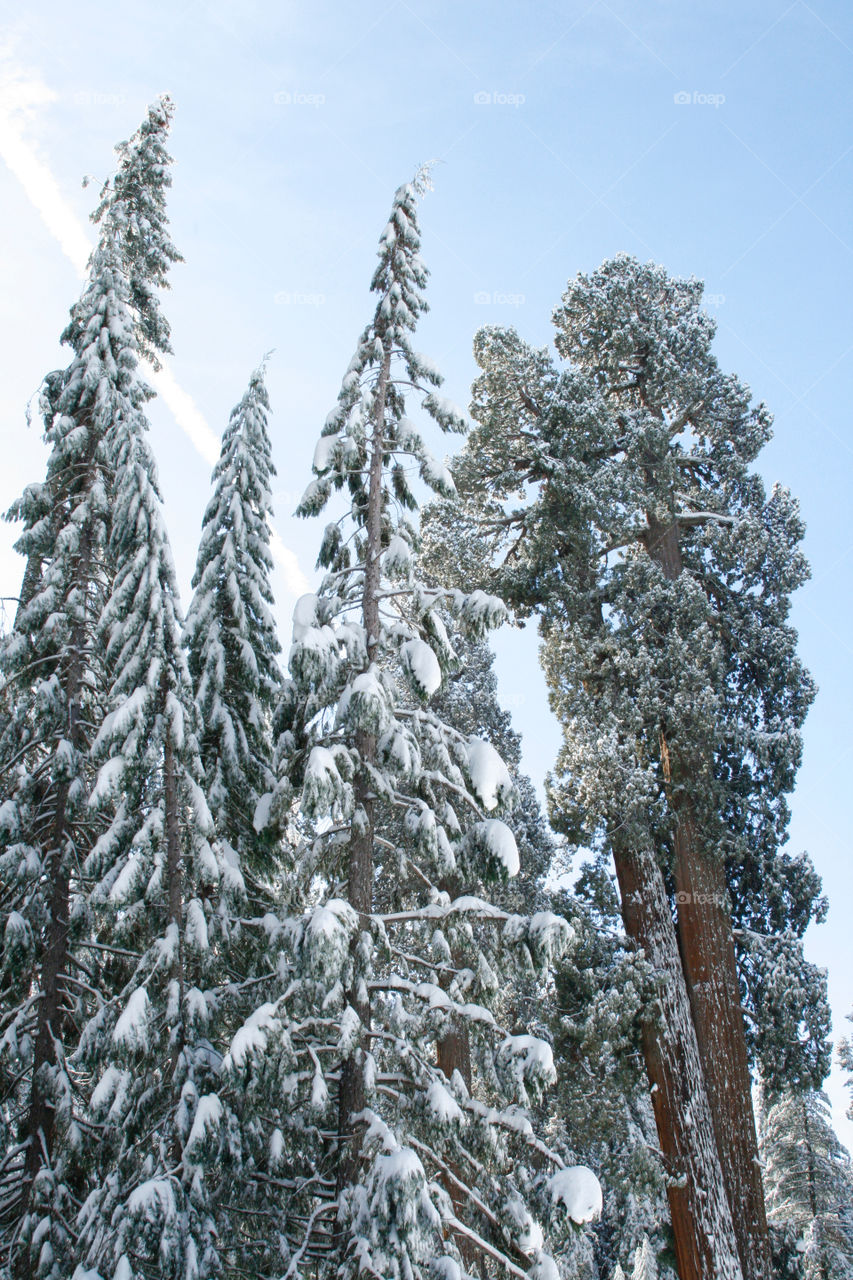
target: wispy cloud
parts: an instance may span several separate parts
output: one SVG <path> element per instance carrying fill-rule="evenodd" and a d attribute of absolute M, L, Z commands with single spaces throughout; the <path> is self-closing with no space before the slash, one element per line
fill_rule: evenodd
<path fill-rule="evenodd" d="M 87 228 L 63 193 L 48 164 L 40 155 L 36 144 L 28 137 L 41 109 L 56 99 L 57 95 L 40 78 L 17 65 L 8 47 L 0 46 L 0 155 L 19 183 L 47 229 L 81 278 L 85 278 L 92 245 Z M 170 368 L 164 365 L 158 372 L 146 365 L 146 378 L 163 401 L 200 456 L 212 467 L 219 456 L 220 442 L 191 396 L 178 382 Z M 273 530 L 271 544 L 273 554 L 282 571 L 287 589 L 296 596 L 309 590 L 309 584 L 294 552 L 286 546 L 277 531 Z"/>

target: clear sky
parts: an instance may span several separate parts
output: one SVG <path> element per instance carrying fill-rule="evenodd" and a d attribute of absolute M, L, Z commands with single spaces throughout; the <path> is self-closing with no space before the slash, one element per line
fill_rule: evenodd
<path fill-rule="evenodd" d="M 186 602 L 215 443 L 255 364 L 273 347 L 269 375 L 278 481 L 276 590 L 285 645 L 294 598 L 311 582 L 320 528 L 290 515 L 308 479 L 314 443 L 371 307 L 367 290 L 392 191 L 422 160 L 436 158 L 435 189 L 422 208 L 423 254 L 433 273 L 418 343 L 445 371 L 447 395 L 465 405 L 472 376 L 471 335 L 482 322 L 514 324 L 529 341 L 550 342 L 550 314 L 569 278 L 621 250 L 705 280 L 722 365 L 740 374 L 776 414 L 776 436 L 760 460 L 765 478 L 789 484 L 802 501 L 814 578 L 795 600 L 802 653 L 821 689 L 806 729 L 805 761 L 793 800 L 792 848 L 810 850 L 831 900 L 828 923 L 809 934 L 809 955 L 829 967 L 835 1038 L 853 1029 L 853 940 L 851 614 L 853 436 L 851 432 L 851 105 L 853 10 L 842 0 L 715 0 L 541 0 L 536 4 L 450 0 L 272 1 L 148 0 L 143 5 L 45 1 L 25 8 L 5 0 L 0 39 L 0 352 L 1 508 L 44 471 L 38 425 L 25 427 L 25 409 L 46 371 L 67 360 L 56 341 L 78 290 L 97 185 L 81 188 L 84 174 L 99 182 L 112 170 L 112 143 L 131 134 L 154 95 L 167 90 L 177 103 L 172 229 L 187 264 L 175 268 L 166 307 L 174 331 L 171 379 L 150 411 L 171 535 Z M 501 693 L 524 737 L 526 765 L 539 785 L 552 761 L 559 737 L 545 701 L 533 634 L 507 632 L 498 641 Z M 0 529 L 0 592 L 15 596 L 22 572 L 8 525 Z M 839 1133 L 853 1145 L 838 1071 L 829 1085 Z"/>

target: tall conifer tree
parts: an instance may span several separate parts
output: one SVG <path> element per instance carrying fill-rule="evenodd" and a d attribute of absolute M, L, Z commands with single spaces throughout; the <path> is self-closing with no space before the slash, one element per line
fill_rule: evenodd
<path fill-rule="evenodd" d="M 305 857 L 314 876 L 309 911 L 285 924 L 276 939 L 286 991 L 260 1006 L 235 1037 L 225 1070 L 242 1079 L 286 1080 L 286 1099 L 270 1120 L 269 1148 L 288 1175 L 287 1276 L 312 1263 L 320 1275 L 459 1276 L 463 1257 L 549 1279 L 557 1273 L 544 1245 L 547 1230 L 558 1243 L 571 1224 L 594 1216 L 601 1192 L 590 1171 L 571 1168 L 537 1136 L 527 1117 L 527 1103 L 554 1077 L 550 1046 L 520 1029 L 503 1028 L 493 1009 L 510 954 L 539 969 L 566 942 L 566 924 L 548 912 L 519 917 L 480 897 L 485 880 L 517 872 L 518 845 L 499 813 L 510 807 L 513 787 L 506 766 L 490 743 L 450 727 L 430 702 L 456 664 L 453 630 L 482 635 L 505 616 L 497 598 L 428 586 L 418 575 L 409 470 L 415 468 L 433 490 L 452 491 L 449 475 L 430 455 L 405 406 L 407 391 L 444 430 L 463 427 L 460 414 L 436 393 L 440 376 L 412 347 L 410 335 L 425 307 L 416 210 L 421 178 L 397 191 L 372 285 L 379 298 L 314 454 L 315 478 L 301 502 L 302 515 L 319 514 L 336 490 L 348 489 L 351 503 L 324 533 L 319 562 L 328 571 L 317 593 L 299 601 L 280 725 L 289 751 L 289 777 L 315 833 Z M 450 1029 L 461 1024 L 471 1040 L 471 1073 L 443 1070 L 441 1048 Z M 461 897 L 447 889 L 458 875 L 467 888 Z M 454 619 L 449 632 L 441 613 L 448 608 Z"/>
<path fill-rule="evenodd" d="M 701 308 L 701 286 L 621 256 L 571 284 L 555 317 L 563 369 L 508 331 L 484 330 L 475 345 L 483 373 L 475 387 L 474 413 L 479 423 L 456 474 L 487 508 L 474 522 L 505 558 L 498 582 L 521 611 L 537 611 L 542 619 L 546 673 L 566 739 L 551 790 L 554 817 L 572 839 L 600 843 L 615 859 L 628 931 L 671 976 L 670 993 L 686 981 L 693 1031 L 677 1019 L 688 1039 L 695 1034 L 744 1273 L 764 1278 L 770 1265 L 750 1097 L 749 1054 L 779 1078 L 819 1081 L 827 1065 L 824 977 L 803 959 L 801 938 L 809 919 L 820 916 L 819 884 L 808 861 L 784 855 L 788 793 L 800 758 L 800 728 L 814 690 L 796 655 L 796 636 L 788 621 L 791 594 L 808 572 L 798 545 L 803 532 L 795 502 L 779 487 L 768 496 L 750 465 L 770 433 L 769 415 L 737 380 L 720 372 L 711 350 L 713 324 Z M 690 1047 L 666 1044 L 677 1031 L 674 1007 L 647 1039 L 646 1056 L 663 1144 L 674 1170 L 681 1169 L 692 1134 L 670 1132 L 683 1124 L 691 1098 L 668 1093 L 658 1077 L 663 1047 L 672 1082 L 691 1075 L 678 1060 Z M 672 1181 L 670 1199 L 677 1240 L 688 1241 L 699 1204 L 680 1217 L 678 1182 Z M 782 963 L 808 998 L 790 1006 L 791 983 L 773 981 Z M 747 1041 L 741 1010 L 742 986 L 755 1021 Z M 677 911 L 678 949 L 669 935 L 671 905 Z M 718 1266 L 709 1249 L 700 1268 Z"/>
<path fill-rule="evenodd" d="M 231 844 L 244 866 L 263 864 L 259 852 L 268 815 L 257 810 L 260 800 L 274 789 L 271 717 L 280 692 L 282 679 L 277 660 L 280 647 L 272 614 L 270 531 L 271 502 L 270 479 L 275 475 L 267 426 L 269 402 L 262 367 L 253 373 L 246 393 L 231 414 L 213 476 L 214 492 L 205 513 L 193 585 L 195 590 L 186 618 L 185 641 L 201 719 L 201 749 L 206 791 L 219 838 Z"/>
<path fill-rule="evenodd" d="M 150 108 L 146 123 L 125 150 L 110 196 L 94 214 L 101 229 L 87 285 L 62 338 L 75 352 L 71 365 L 46 377 L 41 397 L 46 437 L 51 447 L 46 482 L 29 487 L 9 515 L 25 523 L 18 547 L 27 559 L 15 627 L 4 644 L 2 769 L 4 796 L 0 860 L 4 885 L 5 966 L 12 1004 L 5 1028 L 4 1061 L 15 1083 L 6 1096 L 7 1139 L 2 1182 L 2 1218 L 12 1264 L 21 1274 L 60 1275 L 74 1236 L 72 1182 L 79 1189 L 84 1147 L 77 1111 L 77 1078 L 67 1068 L 86 1011 L 99 997 L 97 973 L 84 963 L 80 949 L 91 927 L 83 863 L 101 824 L 86 804 L 93 776 L 89 750 L 103 715 L 104 671 L 93 633 L 114 573 L 110 552 L 112 458 L 108 439 L 122 415 L 135 413 L 147 393 L 133 382 L 136 336 L 145 323 L 142 312 L 129 315 L 131 274 L 149 316 L 157 316 L 156 288 L 164 283 L 168 263 L 176 259 L 162 217 L 143 218 L 144 209 L 162 210 L 161 190 L 169 182 L 165 141 L 171 109 L 165 99 Z M 168 333 L 151 321 L 152 335 Z"/>

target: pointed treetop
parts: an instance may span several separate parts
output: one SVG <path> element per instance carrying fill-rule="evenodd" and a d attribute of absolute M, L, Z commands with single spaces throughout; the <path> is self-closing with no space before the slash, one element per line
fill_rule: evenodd
<path fill-rule="evenodd" d="M 103 184 L 99 205 L 90 217 L 101 229 L 101 239 L 115 238 L 119 244 L 129 284 L 130 303 L 136 315 L 141 353 L 159 369 L 158 354 L 171 352 L 169 323 L 161 313 L 157 290 L 168 287 L 168 272 L 174 263 L 184 261 L 169 235 L 164 195 L 172 183 L 170 171 L 172 159 L 166 147 L 174 110 L 172 100 L 164 93 L 150 105 L 145 118 L 131 138 L 117 145 L 118 166 L 115 174 Z M 73 322 L 69 329 L 73 339 Z"/>

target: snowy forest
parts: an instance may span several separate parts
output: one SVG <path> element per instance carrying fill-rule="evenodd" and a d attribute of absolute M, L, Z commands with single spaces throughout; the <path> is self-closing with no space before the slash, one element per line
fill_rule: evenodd
<path fill-rule="evenodd" d="M 0 1275 L 6 1280 L 356 1280 L 853 1280 L 853 1170 L 822 1091 L 833 1057 L 825 971 L 806 959 L 802 938 L 828 907 L 812 861 L 787 849 L 789 811 L 814 684 L 798 655 L 790 598 L 809 575 L 797 498 L 780 485 L 767 491 L 754 465 L 773 428 L 770 411 L 717 358 L 702 283 L 617 252 L 593 272 L 555 283 L 552 346 L 533 347 L 515 327 L 484 326 L 473 337 L 478 373 L 467 412 L 442 395 L 442 373 L 414 342 L 429 297 L 419 221 L 429 165 L 397 189 L 364 281 L 364 324 L 317 442 L 298 511 L 316 530 L 318 582 L 281 633 L 271 583 L 272 485 L 291 428 L 271 415 L 264 354 L 235 393 L 201 528 L 191 598 L 181 605 L 147 421 L 148 375 L 172 349 L 163 293 L 181 253 L 168 231 L 170 99 L 161 97 L 126 143 L 91 215 L 98 241 L 63 335 L 68 364 L 45 375 L 38 400 L 49 462 L 11 507 L 22 571 L 0 647 Z M 542 803 L 523 769 L 520 738 L 499 699 L 490 635 L 503 625 L 533 620 L 561 744 Z M 837 1049 L 853 1081 L 853 1046 Z M 446 459 L 426 444 L 446 432 Z"/>

